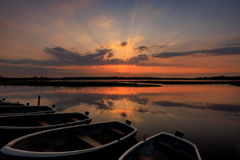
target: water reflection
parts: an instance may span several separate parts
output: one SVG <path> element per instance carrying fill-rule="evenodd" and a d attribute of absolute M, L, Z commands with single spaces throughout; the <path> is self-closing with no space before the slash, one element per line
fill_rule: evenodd
<path fill-rule="evenodd" d="M 62 87 L 58 88 L 46 87 L 39 88 L 31 87 L 6 87 L 0 86 L 0 95 L 4 97 L 8 101 L 25 103 L 28 102 L 32 105 L 37 105 L 37 98 L 41 94 L 41 105 L 50 105 L 55 104 L 57 112 L 82 112 L 89 111 L 90 115 L 93 119 L 92 123 L 97 122 L 115 120 L 126 121 L 126 119 L 131 120 L 133 125 L 138 129 L 138 133 L 136 137 L 138 141 L 142 140 L 142 136 L 146 134 L 150 136 L 163 131 L 173 133 L 178 130 L 184 133 L 184 137 L 198 146 L 201 155 L 203 159 L 235 159 L 236 146 L 240 141 L 240 88 L 228 85 L 175 85 L 171 86 L 158 87 L 137 88 L 129 87 L 107 87 L 85 88 L 66 88 Z"/>

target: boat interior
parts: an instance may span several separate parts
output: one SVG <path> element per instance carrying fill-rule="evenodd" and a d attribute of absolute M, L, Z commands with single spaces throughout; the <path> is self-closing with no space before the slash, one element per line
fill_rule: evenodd
<path fill-rule="evenodd" d="M 45 126 L 61 124 L 65 124 L 71 122 L 75 122 L 88 118 L 88 117 L 82 114 L 78 113 L 73 113 L 69 114 L 42 114 L 30 115 L 18 116 L 0 117 L 0 126 L 14 126 L 18 127 L 29 126 Z"/>
<path fill-rule="evenodd" d="M 111 123 L 105 123 L 97 125 L 87 125 L 75 127 L 70 127 L 53 131 L 27 138 L 13 145 L 12 148 L 15 148 L 23 150 L 39 152 L 57 152 L 70 151 L 86 149 L 97 147 L 107 144 L 120 139 L 135 130 L 123 124 L 116 122 Z"/>
<path fill-rule="evenodd" d="M 198 160 L 197 155 L 194 147 L 191 145 L 185 142 L 169 136 L 167 135 L 161 135 L 153 139 L 148 142 L 148 141 L 143 145 L 139 148 L 137 150 L 133 151 L 129 159 L 134 160 Z"/>

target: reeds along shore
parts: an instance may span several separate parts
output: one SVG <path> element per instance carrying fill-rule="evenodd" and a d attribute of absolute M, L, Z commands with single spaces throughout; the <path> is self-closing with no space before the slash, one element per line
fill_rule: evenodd
<path fill-rule="evenodd" d="M 3 81 L 0 81 L 0 85 L 9 86 L 7 85 L 25 86 L 53 86 L 57 87 L 61 86 L 68 87 L 99 87 L 103 86 L 110 87 L 160 87 L 160 85 L 152 84 L 141 84 L 134 82 L 117 82 L 111 81 L 103 82 L 93 81 L 79 82 L 63 81 L 49 80 L 45 81 L 41 81 L 35 80 L 37 81 L 31 80 L 7 80 Z"/>

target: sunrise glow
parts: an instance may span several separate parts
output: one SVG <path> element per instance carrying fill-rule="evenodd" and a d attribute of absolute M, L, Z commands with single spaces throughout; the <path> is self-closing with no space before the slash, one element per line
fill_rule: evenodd
<path fill-rule="evenodd" d="M 234 76 L 240 74 L 240 31 L 239 8 L 240 2 L 236 1 L 230 2 L 222 0 L 218 1 L 199 1 L 187 2 L 173 1 L 169 2 L 157 1 L 144 1 L 140 0 L 134 1 L 88 0 L 73 0 L 65 1 L 61 0 L 43 1 L 35 1 L 27 0 L 23 1 L 3 0 L 0 3 L 0 64 L 2 77 L 27 77 L 36 76 L 53 77 L 76 76 L 132 76 L 177 77 L 220 76 L 218 75 Z"/>

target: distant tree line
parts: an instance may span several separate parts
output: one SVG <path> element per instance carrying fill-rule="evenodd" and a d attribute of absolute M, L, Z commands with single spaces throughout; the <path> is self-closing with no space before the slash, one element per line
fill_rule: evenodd
<path fill-rule="evenodd" d="M 151 77 L 120 77 L 116 76 L 108 77 L 72 77 L 52 78 L 48 77 L 37 77 L 37 76 L 26 78 L 14 78 L 4 77 L 0 76 L 1 79 L 4 80 L 10 79 L 13 80 L 240 80 L 240 76 L 222 76 L 206 77 L 188 78 L 169 78 Z"/>

